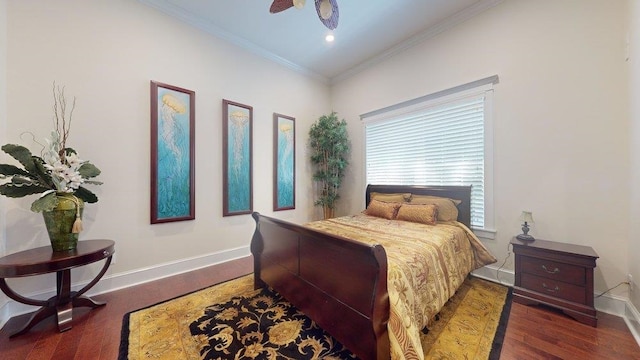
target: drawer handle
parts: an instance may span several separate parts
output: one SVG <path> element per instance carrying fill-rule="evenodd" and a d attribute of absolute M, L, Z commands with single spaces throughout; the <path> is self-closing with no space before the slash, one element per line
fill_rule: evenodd
<path fill-rule="evenodd" d="M 544 289 L 545 288 L 548 292 L 554 292 L 554 293 L 559 291 L 560 290 L 558 286 L 556 285 L 554 289 L 549 288 L 546 284 L 547 283 L 543 283 L 542 285 Z"/>
<path fill-rule="evenodd" d="M 554 274 L 559 273 L 560 271 L 557 267 L 552 270 L 553 271 L 548 270 L 546 266 L 544 265 L 542 265 L 542 267 L 547 273 Z"/>

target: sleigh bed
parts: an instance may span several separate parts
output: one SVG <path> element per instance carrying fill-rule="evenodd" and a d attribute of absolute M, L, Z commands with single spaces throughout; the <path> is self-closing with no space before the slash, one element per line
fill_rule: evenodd
<path fill-rule="evenodd" d="M 361 359 L 382 359 L 397 358 L 422 358 L 419 332 L 454 293 L 471 270 L 496 261 L 468 229 L 470 222 L 470 186 L 424 186 L 368 185 L 366 192 L 367 209 L 364 213 L 299 225 L 254 213 L 256 228 L 250 248 L 254 257 L 254 279 L 256 288 L 269 286 L 278 292 L 344 345 Z M 412 199 L 427 199 L 434 196 L 440 199 L 456 199 L 457 221 L 440 221 L 434 225 L 394 219 L 401 208 L 412 209 Z M 397 207 L 396 212 L 388 218 L 373 211 L 373 204 Z M 437 236 L 445 240 L 434 240 Z"/>

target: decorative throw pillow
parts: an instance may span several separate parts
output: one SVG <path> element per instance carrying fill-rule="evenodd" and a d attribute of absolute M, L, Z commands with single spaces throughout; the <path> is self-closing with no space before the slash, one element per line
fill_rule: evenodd
<path fill-rule="evenodd" d="M 399 203 L 406 202 L 410 201 L 412 193 L 386 193 L 370 192 L 370 199 L 373 200 L 373 199 L 385 202 L 395 202 Z"/>
<path fill-rule="evenodd" d="M 388 219 L 395 219 L 398 209 L 401 205 L 400 203 L 392 202 L 385 202 L 373 199 L 370 203 L 366 210 L 365 209 L 364 214 L 377 217 Z"/>
<path fill-rule="evenodd" d="M 437 205 L 433 204 L 420 205 L 402 204 L 397 213 L 396 220 L 401 220 L 432 225 L 436 225 L 438 216 L 438 209 Z"/>
<path fill-rule="evenodd" d="M 459 200 L 453 199 L 434 196 L 422 195 L 417 195 L 413 194 L 411 198 L 410 204 L 432 204 L 437 205 L 438 209 L 438 221 L 456 221 L 458 217 L 458 210 L 457 205 L 462 202 Z"/>

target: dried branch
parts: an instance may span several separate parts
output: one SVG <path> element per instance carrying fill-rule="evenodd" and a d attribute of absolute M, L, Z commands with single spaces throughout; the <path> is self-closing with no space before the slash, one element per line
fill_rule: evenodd
<path fill-rule="evenodd" d="M 68 138 L 70 130 L 73 112 L 75 108 L 76 99 L 74 96 L 71 110 L 68 117 L 66 115 L 67 102 L 64 93 L 64 87 L 56 86 L 55 81 L 53 84 L 53 91 L 54 103 L 53 107 L 54 113 L 54 128 L 60 137 L 60 144 L 59 155 L 64 158 L 64 150 L 66 147 L 66 142 Z"/>

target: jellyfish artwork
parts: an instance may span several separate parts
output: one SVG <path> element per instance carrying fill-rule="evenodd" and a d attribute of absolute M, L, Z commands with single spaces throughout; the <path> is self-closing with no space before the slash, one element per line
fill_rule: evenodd
<path fill-rule="evenodd" d="M 189 213 L 189 202 L 182 200 L 189 195 L 189 153 L 188 142 L 189 130 L 185 127 L 183 115 L 188 113 L 188 106 L 175 95 L 170 93 L 164 93 L 159 99 L 159 120 L 158 129 L 158 177 L 159 181 L 157 190 L 158 202 L 158 216 L 163 217 L 180 216 Z"/>
<path fill-rule="evenodd" d="M 294 129 L 293 122 L 283 119 L 278 122 L 278 152 L 277 156 L 278 162 L 278 168 L 277 201 L 278 207 L 289 207 L 294 205 L 294 178 L 293 174 L 294 170 Z"/>
<path fill-rule="evenodd" d="M 180 145 L 179 147 L 179 140 L 183 131 L 180 124 L 176 118 L 177 114 L 185 114 L 187 109 L 184 103 L 171 94 L 167 93 L 162 96 L 161 112 L 162 120 L 162 130 L 161 134 L 163 141 L 176 160 L 176 168 L 181 168 L 182 150 Z"/>
<path fill-rule="evenodd" d="M 232 167 L 233 173 L 238 181 L 241 177 L 242 165 L 244 159 L 243 148 L 246 129 L 246 125 L 248 124 L 249 118 L 248 114 L 241 111 L 232 111 L 229 116 L 233 130 L 232 148 L 234 161 Z"/>
<path fill-rule="evenodd" d="M 283 175 L 292 172 L 287 170 L 291 165 L 292 154 L 293 148 L 293 128 L 292 124 L 286 123 L 279 123 L 279 130 L 282 135 L 283 142 L 284 147 L 279 157 L 280 161 L 279 165 L 281 169 Z M 290 176 L 283 176 L 283 180 L 290 182 Z"/>

